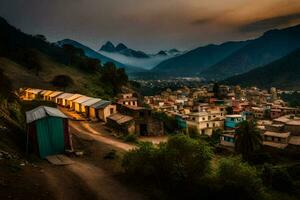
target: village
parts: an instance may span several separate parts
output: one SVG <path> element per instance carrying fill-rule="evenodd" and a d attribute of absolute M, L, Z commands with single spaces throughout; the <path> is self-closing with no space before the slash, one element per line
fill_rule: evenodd
<path fill-rule="evenodd" d="M 280 91 L 275 88 L 271 88 L 269 92 L 265 90 L 261 90 L 255 87 L 243 89 L 239 86 L 231 87 L 224 85 L 220 85 L 209 84 L 201 87 L 192 89 L 184 87 L 175 91 L 167 90 L 158 95 L 152 96 L 146 96 L 142 99 L 133 93 L 120 94 L 115 102 L 110 101 L 78 94 L 67 93 L 60 91 L 54 91 L 29 88 L 21 90 L 21 99 L 26 100 L 41 100 L 53 102 L 58 105 L 58 109 L 41 106 L 33 110 L 26 113 L 28 137 L 33 145 L 37 136 L 33 136 L 45 132 L 42 127 L 42 118 L 50 116 L 56 118 L 62 118 L 63 121 L 62 126 L 58 126 L 54 120 L 52 128 L 57 130 L 51 132 L 58 134 L 57 129 L 61 128 L 65 134 L 57 135 L 56 142 L 59 137 L 65 142 L 65 146 L 47 148 L 40 146 L 35 146 L 34 149 L 43 158 L 53 154 L 64 153 L 66 149 L 72 150 L 72 142 L 69 135 L 67 118 L 74 120 L 90 121 L 98 124 L 102 128 L 95 131 L 96 133 L 102 130 L 109 130 L 117 135 L 134 136 L 134 137 L 143 138 L 142 141 L 148 141 L 156 143 L 167 141 L 167 133 L 164 126 L 164 121 L 154 117 L 153 113 L 163 113 L 175 119 L 180 132 L 187 133 L 192 129 L 196 130 L 197 134 L 211 137 L 214 132 L 219 131 L 219 146 L 226 149 L 232 150 L 234 149 L 236 137 L 235 132 L 241 122 L 247 120 L 255 120 L 263 139 L 263 145 L 267 147 L 278 149 L 300 149 L 300 125 L 299 108 L 288 107 L 286 102 L 279 98 Z M 41 133 L 37 133 L 39 129 L 34 127 L 40 127 L 40 128 Z M 44 144 L 46 141 L 38 141 Z"/>

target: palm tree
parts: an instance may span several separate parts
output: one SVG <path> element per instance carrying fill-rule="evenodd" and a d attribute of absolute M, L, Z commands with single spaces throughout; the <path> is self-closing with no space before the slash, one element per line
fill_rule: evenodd
<path fill-rule="evenodd" d="M 261 147 L 262 143 L 262 137 L 256 126 L 256 123 L 253 121 L 243 121 L 237 129 L 236 132 L 235 137 L 236 141 L 235 144 L 235 148 L 236 152 L 241 153 L 244 160 L 248 160 L 250 154 L 257 150 Z"/>

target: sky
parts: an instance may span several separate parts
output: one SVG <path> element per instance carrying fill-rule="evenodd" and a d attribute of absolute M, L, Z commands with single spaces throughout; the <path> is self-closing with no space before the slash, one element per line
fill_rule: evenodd
<path fill-rule="evenodd" d="M 152 53 L 162 50 L 174 48 L 186 50 L 212 43 L 220 43 L 231 40 L 242 40 L 257 37 L 267 30 L 300 24 L 300 0 L 179 0 L 0 0 L 0 16 L 4 17 L 10 23 L 25 32 L 31 34 L 44 34 L 51 43 L 66 38 L 72 39 L 98 50 L 102 44 L 109 40 L 116 44 L 121 42 L 132 48 Z"/>

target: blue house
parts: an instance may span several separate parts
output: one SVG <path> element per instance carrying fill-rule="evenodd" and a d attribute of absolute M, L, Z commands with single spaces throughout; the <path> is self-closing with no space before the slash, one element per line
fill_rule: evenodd
<path fill-rule="evenodd" d="M 246 120 L 246 116 L 237 114 L 233 115 L 226 115 L 225 122 L 225 128 L 229 129 L 233 129 L 237 128 L 242 121 Z"/>

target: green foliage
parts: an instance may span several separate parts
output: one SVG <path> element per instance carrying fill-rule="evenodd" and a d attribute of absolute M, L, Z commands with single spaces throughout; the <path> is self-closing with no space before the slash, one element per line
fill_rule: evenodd
<path fill-rule="evenodd" d="M 210 172 L 210 161 L 212 157 L 212 152 L 208 145 L 199 140 L 195 140 L 180 134 L 181 135 L 172 136 L 167 143 L 162 143 L 157 147 L 150 143 L 141 143 L 139 148 L 130 151 L 125 154 L 123 161 L 123 166 L 128 177 L 138 182 L 148 184 L 154 184 L 167 190 L 176 189 L 187 189 L 194 184 L 198 177 L 201 177 Z"/>
<path fill-rule="evenodd" d="M 130 134 L 132 133 L 125 135 L 123 139 L 124 139 L 125 142 L 129 142 L 133 143 L 137 142 L 137 138 L 136 134 Z"/>
<path fill-rule="evenodd" d="M 243 121 L 237 129 L 236 132 L 236 136 L 235 149 L 239 154 L 240 152 L 244 160 L 248 160 L 251 153 L 255 152 L 255 151 L 260 149 L 262 144 L 262 137 L 256 126 L 255 122 L 253 121 Z"/>
<path fill-rule="evenodd" d="M 222 130 L 220 129 L 215 129 L 217 130 L 213 130 L 210 140 L 210 143 L 214 146 L 218 145 L 220 142 L 220 138 L 222 134 Z"/>
<path fill-rule="evenodd" d="M 255 168 L 243 162 L 238 158 L 230 157 L 232 158 L 224 158 L 220 160 L 217 172 L 217 177 L 221 185 L 220 192 L 223 196 L 234 197 L 234 199 L 247 199 L 251 200 L 262 199 L 264 195 L 262 180 L 259 177 L 257 172 Z"/>
<path fill-rule="evenodd" d="M 13 97 L 14 96 L 12 92 L 12 84 L 10 80 L 9 80 L 7 76 L 5 76 L 2 69 L 0 69 L 0 101 L 5 99 L 9 99 Z"/>
<path fill-rule="evenodd" d="M 294 188 L 293 181 L 286 168 L 282 167 L 274 167 L 268 164 L 265 164 L 262 170 L 262 177 L 265 185 L 270 186 L 274 189 L 278 191 L 285 192 L 289 192 L 293 191 Z"/>
<path fill-rule="evenodd" d="M 75 82 L 73 80 L 70 76 L 66 75 L 58 75 L 56 76 L 55 76 L 51 82 L 53 86 L 60 88 L 64 90 Z"/>
<path fill-rule="evenodd" d="M 179 131 L 180 131 L 180 129 L 178 125 L 177 121 L 175 117 L 169 116 L 166 113 L 162 112 L 153 112 L 152 114 L 153 118 L 157 119 L 158 120 L 163 122 L 165 131 L 168 134 L 173 134 Z"/>
<path fill-rule="evenodd" d="M 114 63 L 110 62 L 109 62 L 105 64 L 104 65 L 101 69 L 101 81 L 112 89 L 113 94 L 116 94 L 121 91 L 122 86 L 127 85 L 128 81 L 128 77 L 126 74 L 124 69 L 122 68 L 117 68 Z"/>
<path fill-rule="evenodd" d="M 188 129 L 188 134 L 191 138 L 195 139 L 200 138 L 200 134 L 196 126 L 189 126 Z"/>

